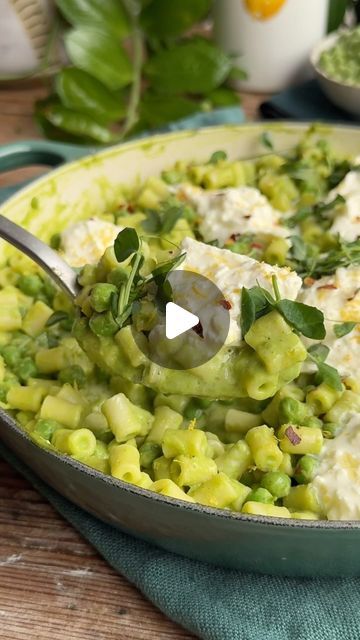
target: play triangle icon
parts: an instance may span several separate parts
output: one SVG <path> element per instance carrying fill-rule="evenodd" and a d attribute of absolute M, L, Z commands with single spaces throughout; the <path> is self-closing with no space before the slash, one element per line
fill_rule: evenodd
<path fill-rule="evenodd" d="M 199 324 L 199 318 L 195 315 L 176 304 L 172 302 L 166 303 L 166 319 L 165 317 L 166 325 L 166 339 L 173 339 Z"/>

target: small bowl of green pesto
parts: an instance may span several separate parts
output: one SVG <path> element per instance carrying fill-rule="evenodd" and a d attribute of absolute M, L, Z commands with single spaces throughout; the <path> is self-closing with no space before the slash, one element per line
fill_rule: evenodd
<path fill-rule="evenodd" d="M 360 119 L 360 26 L 353 29 L 342 29 L 329 35 L 316 46 L 312 53 L 311 60 L 321 86 L 328 98 L 337 106 Z"/>

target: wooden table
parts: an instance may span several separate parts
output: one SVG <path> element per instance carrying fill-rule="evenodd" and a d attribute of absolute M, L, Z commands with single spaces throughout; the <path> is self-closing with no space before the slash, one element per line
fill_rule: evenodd
<path fill-rule="evenodd" d="M 150 603 L 124 578 L 113 571 L 84 539 L 66 522 L 55 511 L 21 476 L 0 459 L 0 639 L 5 640 L 102 640 L 192 640 L 193 636 L 168 619 Z M 32 86 L 14 89 L 0 90 L 0 144 L 27 138 L 41 137 L 33 121 L 32 110 L 33 101 L 43 95 L 44 88 Z M 244 95 L 243 106 L 249 119 L 255 119 L 258 105 L 264 96 Z M 1 176 L 0 185 L 9 184 L 9 176 Z M 21 178 L 29 177 L 30 170 L 22 170 Z"/>

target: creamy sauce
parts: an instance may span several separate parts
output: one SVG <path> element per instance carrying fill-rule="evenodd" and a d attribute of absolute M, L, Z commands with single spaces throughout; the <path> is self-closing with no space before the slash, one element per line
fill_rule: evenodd
<path fill-rule="evenodd" d="M 320 465 L 317 475 L 311 483 L 317 494 L 320 503 L 329 520 L 360 520 L 360 414 L 352 414 L 342 432 L 335 439 L 325 441 L 320 458 Z"/>
<path fill-rule="evenodd" d="M 229 188 L 221 190 L 207 190 L 190 185 L 183 185 L 179 188 L 181 193 L 194 206 L 200 218 L 199 230 L 205 241 L 210 242 L 216 238 L 222 246 L 229 239 L 232 234 L 262 233 L 280 236 L 290 236 L 290 231 L 281 225 L 282 213 L 273 208 L 265 196 L 256 188 L 248 187 Z"/>

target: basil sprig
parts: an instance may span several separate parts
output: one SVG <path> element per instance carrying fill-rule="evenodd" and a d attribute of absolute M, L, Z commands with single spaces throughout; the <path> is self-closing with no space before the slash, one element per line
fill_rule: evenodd
<path fill-rule="evenodd" d="M 270 294 L 267 290 L 258 285 L 249 289 L 243 286 L 241 297 L 241 330 L 244 337 L 255 321 L 273 310 L 277 310 L 283 317 L 288 324 L 297 332 L 309 338 L 320 340 L 324 338 L 326 334 L 324 323 L 324 315 L 319 309 L 299 302 L 280 298 L 280 294 L 276 278 L 273 276 L 273 285 L 275 297 Z"/>
<path fill-rule="evenodd" d="M 240 71 L 234 65 L 232 56 L 227 54 L 211 40 L 188 32 L 195 24 L 207 17 L 211 8 L 212 0 L 56 0 L 57 8 L 69 25 L 64 34 L 64 45 L 69 63 L 55 77 L 50 97 L 36 104 L 35 116 L 46 136 L 71 142 L 108 144 L 145 129 L 159 127 L 173 120 L 186 117 L 202 109 L 206 110 L 239 102 L 235 91 L 224 86 L 225 82 Z"/>

